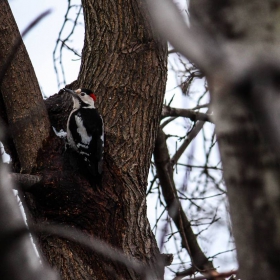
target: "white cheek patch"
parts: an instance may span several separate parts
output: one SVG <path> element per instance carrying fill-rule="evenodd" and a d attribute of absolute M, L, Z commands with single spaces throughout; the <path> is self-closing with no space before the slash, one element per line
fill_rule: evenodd
<path fill-rule="evenodd" d="M 77 126 L 77 131 L 81 137 L 82 146 L 83 145 L 84 145 L 88 146 L 92 139 L 92 136 L 89 136 L 84 126 L 83 125 L 83 121 L 79 115 L 75 115 L 75 119 Z"/>
<path fill-rule="evenodd" d="M 90 109 L 95 108 L 94 100 L 89 96 L 87 95 L 83 96 L 80 96 L 83 102 L 87 104 L 89 106 L 83 107 L 86 109 Z"/>

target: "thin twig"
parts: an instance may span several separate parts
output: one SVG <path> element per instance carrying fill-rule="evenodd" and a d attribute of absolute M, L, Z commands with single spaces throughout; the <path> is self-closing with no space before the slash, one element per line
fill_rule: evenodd
<path fill-rule="evenodd" d="M 219 170 L 223 171 L 223 169 L 215 166 L 210 166 L 200 165 L 202 166 L 187 164 L 179 163 L 175 163 L 178 165 L 187 167 L 191 168 L 195 168 L 208 169 Z"/>
<path fill-rule="evenodd" d="M 162 129 L 168 124 L 177 118 L 178 117 L 170 117 L 170 118 L 164 121 L 160 126 L 161 130 Z"/>
<path fill-rule="evenodd" d="M 81 54 L 80 54 L 72 48 L 68 46 L 65 42 L 60 39 L 59 40 L 61 41 L 62 45 L 63 45 L 69 50 L 73 52 L 76 56 L 81 57 Z"/>
<path fill-rule="evenodd" d="M 237 274 L 237 271 L 235 270 L 231 270 L 233 271 L 222 273 L 215 273 L 211 274 L 211 273 L 207 276 L 208 275 L 196 277 L 194 278 L 188 278 L 183 280 L 212 280 L 219 279 L 232 276 L 233 275 Z M 183 273 L 185 272 L 181 272 L 176 274 L 179 275 L 172 280 L 179 280 L 185 277 L 187 275 Z"/>
<path fill-rule="evenodd" d="M 205 121 L 198 121 L 195 126 L 191 131 L 185 140 L 174 155 L 171 160 L 173 166 L 177 163 L 179 159 L 182 155 L 191 142 L 197 135 L 201 130 L 203 127 L 205 123 Z"/>
<path fill-rule="evenodd" d="M 66 85 L 66 79 L 63 65 L 62 60 L 62 51 L 64 46 L 71 50 L 75 55 L 80 56 L 79 54 L 66 44 L 66 43 L 74 33 L 76 27 L 78 22 L 78 20 L 82 11 L 82 5 L 71 5 L 71 0 L 68 0 L 68 3 L 67 10 L 64 17 L 64 21 L 58 35 L 58 37 L 53 53 L 53 61 L 54 69 L 56 74 L 58 87 L 60 87 L 60 80 L 58 71 L 58 67 L 56 65 L 56 61 L 59 60 L 60 67 L 62 76 L 62 83 Z M 79 9 L 73 22 L 73 24 L 72 28 L 69 33 L 65 38 L 66 39 L 61 39 L 62 33 L 64 30 L 66 25 L 69 20 L 68 16 L 70 11 L 73 7 L 75 8 L 79 7 Z M 59 56 L 60 57 L 56 58 L 56 54 L 59 47 Z M 59 46 L 59 42 L 61 42 L 60 49 Z"/>
<path fill-rule="evenodd" d="M 198 105 L 193 108 L 189 109 L 191 110 L 195 110 L 203 108 L 208 108 L 210 105 L 210 103 L 205 103 L 207 104 Z"/>

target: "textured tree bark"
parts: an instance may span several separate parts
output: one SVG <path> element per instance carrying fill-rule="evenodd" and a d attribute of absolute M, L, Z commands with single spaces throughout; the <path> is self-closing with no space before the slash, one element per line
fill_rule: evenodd
<path fill-rule="evenodd" d="M 271 79 L 278 75 L 275 68 L 259 67 L 267 64 L 270 55 L 277 57 L 279 53 L 279 3 L 275 1 L 207 1 L 192 1 L 191 10 L 193 24 L 201 26 L 226 48 L 233 50 L 236 54 L 236 64 L 241 63 L 244 57 L 248 63 L 255 62 L 247 67 L 251 72 L 246 72 L 232 83 L 228 83 L 233 78 L 213 73 L 208 76 L 212 92 L 212 104 L 214 115 L 214 119 L 223 165 L 225 180 L 227 186 L 233 230 L 236 243 L 240 277 L 247 280 L 260 279 L 273 279 L 279 277 L 280 269 L 279 249 L 280 239 L 279 225 L 280 217 L 279 201 L 280 197 L 279 158 L 271 152 L 272 147 L 268 147 L 265 135 L 261 133 L 259 122 L 263 116 L 256 116 L 252 100 L 253 93 L 261 83 L 263 92 L 259 92 L 259 102 L 266 102 L 261 96 L 272 90 L 272 84 L 266 83 L 267 73 L 271 74 Z M 263 69 L 258 78 L 254 78 L 255 72 L 259 71 Z"/>
<path fill-rule="evenodd" d="M 116 245 L 121 247 L 126 253 L 149 263 L 155 261 L 155 257 L 158 252 L 155 246 L 155 242 L 146 217 L 146 208 L 145 191 L 150 160 L 153 149 L 163 101 L 166 77 L 166 49 L 160 41 L 156 40 L 149 24 L 149 17 L 146 9 L 142 1 L 127 0 L 116 3 L 101 1 L 83 0 L 86 30 L 81 68 L 78 80 L 79 85 L 92 88 L 100 99 L 99 108 L 104 118 L 106 135 L 105 154 L 105 165 L 109 172 L 105 174 L 103 184 L 106 192 L 118 195 L 110 195 L 117 210 L 123 212 L 123 217 L 118 222 L 117 228 L 121 229 L 117 234 L 108 229 L 102 229 L 108 238 L 108 242 L 113 239 L 118 238 Z M 134 249 L 136 239 L 139 245 Z M 145 245 L 139 240 L 146 240 Z"/>
<path fill-rule="evenodd" d="M 6 115 L 10 133 L 14 143 L 16 151 L 12 154 L 15 158 L 17 153 L 20 163 L 20 170 L 24 173 L 30 173 L 36 166 L 36 160 L 39 150 L 41 149 L 49 134 L 50 126 L 47 113 L 33 67 L 28 56 L 28 54 L 23 43 L 22 43 L 11 64 L 7 72 L 1 85 L 1 89 L 2 97 L 0 101 L 1 112 L 4 104 L 6 112 L 0 115 Z M 0 40 L 0 59 L 2 67 L 6 58 L 12 51 L 13 45 L 20 36 L 17 26 L 9 6 L 8 1 L 5 0 L 0 2 L 0 36 L 5 39 Z M 9 149 L 14 151 L 14 147 Z"/>
<path fill-rule="evenodd" d="M 32 174 L 44 177 L 39 186 L 24 196 L 35 223 L 58 223 L 81 230 L 93 238 L 97 237 L 122 250 L 130 257 L 139 261 L 152 271 L 151 279 L 163 279 L 163 266 L 159 264 L 160 254 L 147 218 L 145 193 L 150 162 L 162 107 L 167 71 L 167 54 L 165 45 L 153 37 L 153 33 L 148 23 L 148 15 L 142 2 L 127 0 L 111 3 L 100 1 L 83 1 L 84 12 L 86 25 L 85 44 L 83 51 L 81 70 L 75 87 L 92 88 L 97 96 L 99 109 L 103 116 L 105 127 L 105 155 L 103 185 L 101 189 L 94 191 L 85 176 L 81 174 L 70 151 L 64 152 L 64 140 L 51 133 L 45 145 L 40 150 L 37 159 L 37 168 Z M 41 234 L 37 240 L 46 259 L 60 272 L 62 279 L 138 279 L 142 277 L 131 269 L 113 262 L 77 244 L 55 236 Z M 46 101 L 51 124 L 57 130 L 66 129 L 66 120 L 72 106 L 71 98 L 65 94 L 59 93 Z"/>

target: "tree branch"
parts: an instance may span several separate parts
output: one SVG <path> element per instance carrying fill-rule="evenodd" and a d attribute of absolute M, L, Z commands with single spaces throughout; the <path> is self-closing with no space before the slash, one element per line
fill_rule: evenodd
<path fill-rule="evenodd" d="M 32 192 L 33 187 L 41 183 L 43 178 L 42 176 L 31 175 L 27 174 L 14 173 L 10 173 L 10 175 L 11 179 L 19 185 L 21 191 L 22 190 L 24 192 Z M 18 189 L 17 185 L 13 187 L 16 189 Z"/>
<path fill-rule="evenodd" d="M 213 273 L 209 273 L 208 275 L 192 278 L 186 278 L 183 280 L 217 280 L 226 278 L 236 274 L 237 272 L 238 271 L 234 270 L 233 271 L 221 273 L 216 273 L 218 272 Z M 187 274 L 186 275 L 186 271 L 188 273 L 188 270 L 182 272 L 176 273 L 176 277 L 172 280 L 179 280 L 191 274 Z"/>
<path fill-rule="evenodd" d="M 5 63 L 1 68 L 1 91 L 5 107 L 9 127 L 9 131 L 13 139 L 20 164 L 22 173 L 29 173 L 36 165 L 39 150 L 43 147 L 43 143 L 49 135 L 50 129 L 50 125 L 38 82 L 32 65 L 13 16 L 7 0 L 0 1 L 0 17 L 1 35 L 4 40 L 0 40 L 0 56 Z M 26 29 L 23 33 L 23 36 L 44 17 L 50 12 L 46 11 L 36 18 Z M 15 164 L 14 157 L 12 162 Z"/>
<path fill-rule="evenodd" d="M 195 110 L 203 108 L 208 108 L 210 105 L 210 103 L 205 103 L 207 104 L 198 105 L 193 108 L 191 108 L 191 110 Z"/>
<path fill-rule="evenodd" d="M 168 124 L 177 118 L 178 117 L 171 117 L 169 118 L 163 122 L 160 126 L 161 130 L 162 129 Z"/>
<path fill-rule="evenodd" d="M 154 151 L 155 164 L 163 195 L 167 205 L 168 214 L 173 220 L 180 233 L 182 240 L 182 245 L 188 252 L 190 256 L 192 262 L 192 266 L 195 267 L 195 271 L 203 272 L 204 271 L 215 270 L 211 261 L 209 261 L 202 251 L 197 242 L 196 237 L 192 230 L 190 223 L 183 210 L 180 202 L 178 198 L 176 189 L 173 178 L 173 170 L 170 159 L 166 143 L 166 136 L 162 130 L 163 129 L 159 129 Z"/>
<path fill-rule="evenodd" d="M 171 160 L 172 166 L 173 166 L 177 163 L 179 159 L 182 155 L 191 142 L 197 135 L 201 130 L 202 129 L 204 124 L 205 124 L 205 121 L 198 121 L 195 126 L 191 131 L 187 137 L 181 145 L 177 151 L 174 155 Z"/>
<path fill-rule="evenodd" d="M 191 119 L 193 121 L 207 121 L 213 123 L 212 116 L 206 113 L 197 112 L 193 110 L 189 109 L 185 109 L 175 108 L 169 106 L 165 106 L 165 104 L 162 109 L 162 116 L 163 118 L 168 117 L 183 117 Z"/>

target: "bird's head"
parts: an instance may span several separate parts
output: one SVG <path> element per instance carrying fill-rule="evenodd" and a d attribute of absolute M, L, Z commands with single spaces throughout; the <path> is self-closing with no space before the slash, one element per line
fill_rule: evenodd
<path fill-rule="evenodd" d="M 79 107 L 90 108 L 95 108 L 94 103 L 96 100 L 96 96 L 91 90 L 82 88 L 82 89 L 71 90 L 66 88 L 63 90 L 71 94 L 73 99 L 74 104 L 73 108 L 76 109 L 81 108 Z"/>

